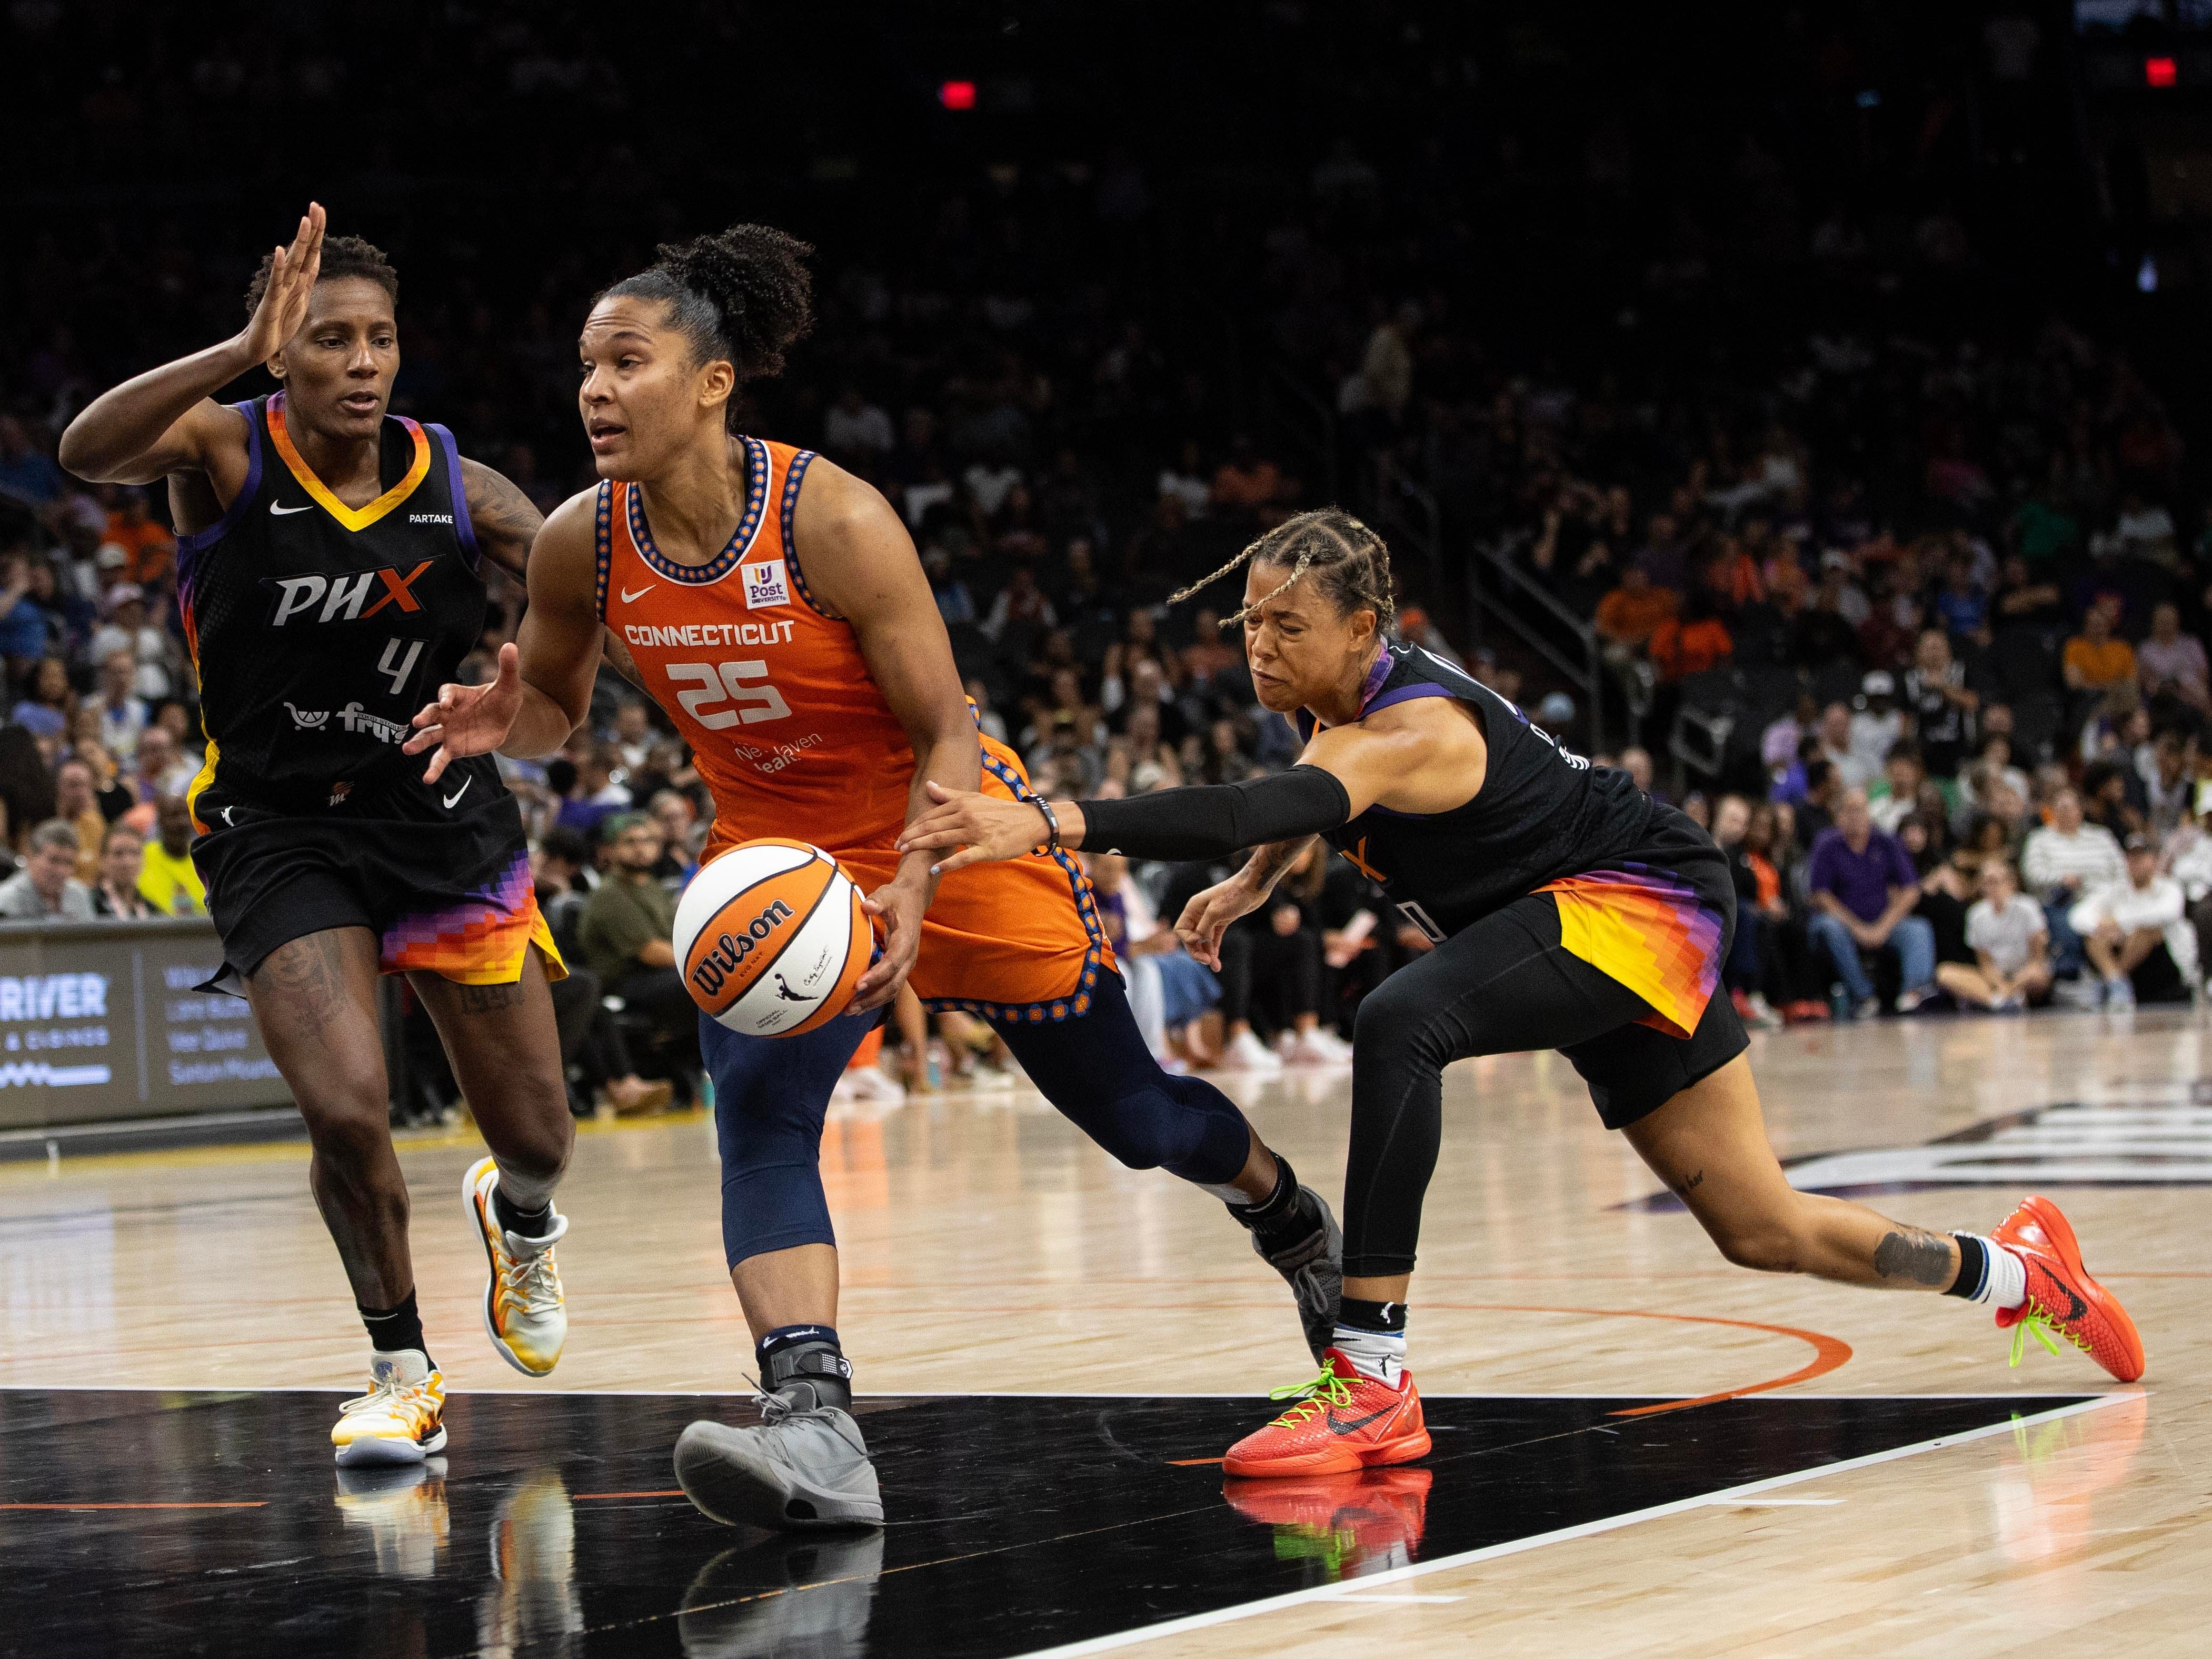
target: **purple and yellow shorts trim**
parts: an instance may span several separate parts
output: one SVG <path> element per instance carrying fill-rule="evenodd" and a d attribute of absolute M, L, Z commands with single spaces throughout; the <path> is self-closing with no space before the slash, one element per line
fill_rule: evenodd
<path fill-rule="evenodd" d="M 549 981 L 565 978 L 568 971 L 537 903 L 527 854 L 519 853 L 497 878 L 460 901 L 403 915 L 381 935 L 380 966 L 384 973 L 428 971 L 453 982 L 469 985 L 512 984 L 520 980 L 528 948 L 534 944 L 540 951 Z"/>
<path fill-rule="evenodd" d="M 1554 896 L 1564 948 L 1632 991 L 1650 1004 L 1653 1012 L 1637 1022 L 1677 1038 L 1689 1038 L 1719 981 L 1723 918 L 1705 905 L 1693 888 L 1661 871 L 1594 871 L 1560 879 L 1537 890 Z"/>

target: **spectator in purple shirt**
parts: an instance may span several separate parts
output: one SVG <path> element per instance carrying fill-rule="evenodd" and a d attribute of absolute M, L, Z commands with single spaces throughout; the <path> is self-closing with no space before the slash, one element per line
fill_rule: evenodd
<path fill-rule="evenodd" d="M 1933 994 L 1936 946 L 1929 921 L 1911 914 L 1920 896 L 1915 866 L 1896 837 L 1875 828 L 1863 790 L 1846 790 L 1832 828 L 1819 835 L 1811 849 L 1808 875 L 1813 910 L 1808 921 L 1808 935 L 1828 956 L 1850 995 L 1854 1018 L 1868 1018 L 1878 1011 L 1879 1000 L 1861 959 L 1861 951 L 1894 951 L 1899 963 L 1901 985 L 1896 1012 L 1908 1014 Z"/>

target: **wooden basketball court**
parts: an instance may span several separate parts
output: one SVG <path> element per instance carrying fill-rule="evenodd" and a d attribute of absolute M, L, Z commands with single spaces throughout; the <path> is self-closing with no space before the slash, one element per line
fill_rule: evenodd
<path fill-rule="evenodd" d="M 2074 1219 L 2092 1270 L 2129 1302 L 2151 1357 L 2143 1384 L 2118 1389 L 2082 1355 L 2030 1348 L 2016 1370 L 1987 1312 L 1945 1298 L 1856 1291 L 1731 1269 L 1595 1114 L 1564 1060 L 1522 1054 L 1455 1066 L 1415 1290 L 1412 1363 L 1440 1432 L 1426 1465 L 1344 1482 L 1224 1482 L 1209 1460 L 1269 1413 L 1263 1394 L 1311 1371 L 1286 1295 L 1212 1200 L 1165 1176 L 1120 1169 L 1028 1091 L 938 1095 L 832 1122 L 823 1152 L 847 1276 L 840 1318 L 893 1523 L 878 1537 L 787 1541 L 717 1528 L 671 1492 L 667 1445 L 692 1415 L 748 1416 L 750 1345 L 722 1267 L 712 1127 L 702 1115 L 586 1128 L 561 1200 L 572 1337 L 556 1376 L 532 1384 L 494 1357 L 479 1324 L 483 1262 L 458 1196 L 473 1134 L 408 1142 L 418 1286 L 434 1352 L 456 1395 L 447 1454 L 398 1485 L 341 1481 L 325 1439 L 339 1394 L 360 1391 L 364 1345 L 340 1268 L 307 1191 L 305 1146 L 289 1143 L 0 1165 L 0 1621 L 26 1652 L 106 1653 L 166 1630 L 246 1654 L 326 1639 L 342 1652 L 1024 1655 L 1140 1648 L 1181 1655 L 1520 1652 L 2000 1653 L 2083 1637 L 2139 1653 L 2200 1651 L 2212 1560 L 2203 1202 L 2212 1173 L 2206 1022 L 2184 1013 L 1886 1023 L 1753 1038 L 1771 1135 L 1802 1184 L 1854 1192 L 1913 1224 L 1987 1230 L 2027 1190 L 2049 1190 Z M 1348 1072 L 1229 1085 L 1309 1180 L 1333 1193 L 1342 1175 Z"/>

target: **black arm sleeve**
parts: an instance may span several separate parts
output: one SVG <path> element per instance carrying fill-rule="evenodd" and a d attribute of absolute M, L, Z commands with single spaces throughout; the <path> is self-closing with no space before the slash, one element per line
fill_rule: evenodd
<path fill-rule="evenodd" d="M 1134 858 L 1181 860 L 1219 857 L 1261 844 L 1313 835 L 1343 825 L 1352 817 L 1350 799 L 1341 782 L 1325 770 L 1302 763 L 1280 775 L 1234 785 L 1176 787 L 1127 799 L 1079 801 L 1085 823 L 1083 850 L 1120 853 Z"/>

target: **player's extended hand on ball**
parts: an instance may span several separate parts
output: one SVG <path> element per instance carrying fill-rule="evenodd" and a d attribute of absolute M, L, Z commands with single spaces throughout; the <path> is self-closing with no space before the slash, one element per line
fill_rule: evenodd
<path fill-rule="evenodd" d="M 1042 815 L 1034 805 L 988 796 L 977 792 L 948 790 L 932 781 L 926 786 L 935 807 L 908 823 L 896 844 L 900 852 L 962 848 L 933 865 L 933 873 L 948 874 L 979 862 L 1016 859 L 1032 851 L 1045 842 L 1046 827 Z"/>
<path fill-rule="evenodd" d="M 495 751 L 507 737 L 523 701 L 517 646 L 510 642 L 501 647 L 496 678 L 489 684 L 471 686 L 452 684 L 441 684 L 436 702 L 427 705 L 412 719 L 416 732 L 402 746 L 404 753 L 417 754 L 436 744 L 423 781 L 434 785 L 453 761 Z"/>
<path fill-rule="evenodd" d="M 916 960 L 921 937 L 922 921 L 931 896 L 929 882 L 902 875 L 887 883 L 863 899 L 862 909 L 879 922 L 883 930 L 883 954 L 856 984 L 848 1014 L 866 1014 L 888 1005 L 895 999 Z"/>

